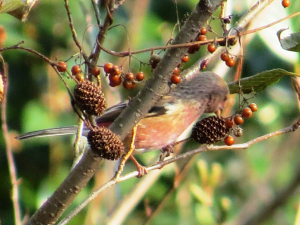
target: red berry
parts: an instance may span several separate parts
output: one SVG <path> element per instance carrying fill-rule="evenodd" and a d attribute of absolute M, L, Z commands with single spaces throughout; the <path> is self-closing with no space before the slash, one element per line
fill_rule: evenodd
<path fill-rule="evenodd" d="M 173 74 L 179 74 L 180 73 L 180 69 L 177 67 L 176 66 L 173 72 Z"/>
<path fill-rule="evenodd" d="M 220 60 L 227 61 L 229 58 L 229 56 L 227 52 L 223 52 L 220 57 L 222 59 Z"/>
<path fill-rule="evenodd" d="M 205 35 L 207 32 L 207 28 L 206 27 L 202 27 L 200 30 L 200 34 L 203 35 Z"/>
<path fill-rule="evenodd" d="M 290 0 L 282 0 L 282 5 L 284 8 L 289 7 L 291 3 Z"/>
<path fill-rule="evenodd" d="M 188 48 L 188 52 L 189 54 L 193 54 L 199 50 L 200 49 L 200 45 L 196 44 L 197 45 L 193 45 Z"/>
<path fill-rule="evenodd" d="M 258 109 L 257 105 L 254 103 L 251 103 L 251 105 L 250 103 L 248 107 L 251 109 L 252 112 L 256 112 Z"/>
<path fill-rule="evenodd" d="M 234 144 L 235 142 L 234 138 L 231 136 L 229 135 L 225 137 L 224 142 L 226 145 L 230 146 Z"/>
<path fill-rule="evenodd" d="M 225 121 L 225 126 L 229 129 L 233 127 L 234 126 L 234 122 L 232 118 L 227 118 Z"/>
<path fill-rule="evenodd" d="M 126 89 L 134 89 L 136 87 L 136 83 L 133 81 L 124 80 L 123 83 L 123 87 Z"/>
<path fill-rule="evenodd" d="M 228 67 L 232 67 L 235 66 L 236 61 L 235 60 L 234 58 L 230 57 L 229 59 L 225 61 L 225 62 Z"/>
<path fill-rule="evenodd" d="M 99 67 L 94 67 L 93 69 L 92 67 L 91 73 L 92 75 L 97 76 L 100 74 L 100 70 Z"/>
<path fill-rule="evenodd" d="M 119 66 L 115 66 L 117 65 L 113 66 L 113 68 L 111 70 L 110 74 L 113 75 L 120 75 L 121 74 L 121 70 L 120 70 Z"/>
<path fill-rule="evenodd" d="M 137 81 L 142 81 L 145 77 L 145 76 L 144 72 L 141 71 L 137 73 L 135 78 L 136 78 Z"/>
<path fill-rule="evenodd" d="M 189 55 L 185 54 L 182 58 L 181 60 L 184 64 L 185 63 L 189 61 Z"/>
<path fill-rule="evenodd" d="M 112 70 L 114 66 L 112 63 L 108 63 L 104 64 L 104 69 L 105 73 L 110 73 Z"/>
<path fill-rule="evenodd" d="M 122 79 L 121 76 L 117 75 L 109 75 L 109 79 L 110 81 L 109 85 L 112 87 L 118 86 L 122 83 Z"/>
<path fill-rule="evenodd" d="M 181 82 L 181 77 L 179 75 L 175 74 L 174 73 L 171 77 L 171 81 L 173 84 L 177 84 Z"/>
<path fill-rule="evenodd" d="M 207 37 L 204 35 L 199 35 L 198 40 L 199 41 L 207 41 Z"/>
<path fill-rule="evenodd" d="M 213 43 L 209 44 L 208 44 L 207 48 L 210 53 L 216 52 L 215 51 L 217 48 L 217 46 Z"/>
<path fill-rule="evenodd" d="M 61 61 L 59 62 L 58 63 L 57 70 L 60 72 L 65 72 L 67 70 L 67 66 L 66 62 Z"/>
<path fill-rule="evenodd" d="M 82 82 L 84 81 L 84 75 L 81 73 L 77 74 L 76 73 L 75 77 L 77 81 Z"/>
<path fill-rule="evenodd" d="M 244 123 L 244 120 L 240 114 L 237 114 L 236 116 L 235 114 L 234 121 L 236 125 L 240 125 Z"/>
<path fill-rule="evenodd" d="M 125 80 L 129 81 L 133 81 L 135 77 L 133 73 L 130 72 L 130 73 L 125 74 Z"/>
<path fill-rule="evenodd" d="M 252 110 L 251 109 L 247 107 L 248 108 L 243 109 L 242 113 L 242 117 L 247 118 L 251 118 L 253 114 Z"/>
<path fill-rule="evenodd" d="M 82 72 L 80 65 L 74 65 L 71 69 L 72 74 L 74 75 L 78 74 Z"/>

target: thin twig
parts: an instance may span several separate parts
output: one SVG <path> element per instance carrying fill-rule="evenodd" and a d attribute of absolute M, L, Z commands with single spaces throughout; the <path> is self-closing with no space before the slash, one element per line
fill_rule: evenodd
<path fill-rule="evenodd" d="M 77 38 L 77 36 L 74 26 L 73 21 L 71 15 L 70 8 L 69 10 L 68 0 L 64 0 L 65 2 L 65 7 L 66 9 L 69 22 L 69 26 L 72 34 L 73 40 L 78 48 L 80 52 L 85 60 L 86 63 L 89 63 L 89 61 L 88 57 L 83 50 L 83 49 Z"/>
<path fill-rule="evenodd" d="M 45 61 L 51 65 L 49 66 L 53 66 L 52 67 L 56 72 L 62 81 L 66 88 L 71 98 L 74 100 L 73 94 L 68 85 L 63 78 L 63 77 L 59 71 L 57 70 L 57 66 L 59 66 L 57 63 L 49 59 L 49 58 L 42 54 L 32 49 L 20 46 L 19 45 L 24 43 L 25 42 L 21 42 L 17 44 L 12 46 L 0 49 L 0 52 L 8 50 L 18 49 L 27 51 L 36 55 L 40 57 Z M 73 79 L 74 81 L 78 83 L 78 81 L 72 76 L 70 74 L 67 70 L 66 72 L 68 73 L 69 77 Z"/>
<path fill-rule="evenodd" d="M 234 39 L 238 37 L 239 36 L 255 33 L 275 25 L 283 21 L 297 16 L 300 15 L 300 12 L 297 12 L 293 14 L 285 17 L 270 24 L 257 28 L 247 31 L 240 32 L 239 34 L 230 35 L 225 38 L 221 38 L 211 39 L 204 41 L 198 41 L 180 44 L 176 44 L 164 46 L 153 47 L 134 51 L 117 52 L 109 50 L 104 47 L 98 42 L 99 47 L 105 52 L 114 56 L 121 57 L 126 57 L 130 55 L 138 54 L 146 52 L 148 52 L 156 50 L 164 50 L 174 48 L 183 48 L 192 46 L 197 44 L 199 45 L 203 45 L 211 43 L 216 43 L 223 42 L 226 40 Z"/>
<path fill-rule="evenodd" d="M 97 5 L 95 0 L 91 0 L 93 8 L 95 12 L 95 15 L 98 27 L 100 27 L 101 23 L 99 22 L 101 21 L 100 16 L 100 12 Z"/>
<path fill-rule="evenodd" d="M 19 49 L 27 51 L 36 55 L 40 57 L 47 62 L 52 65 L 54 65 L 58 66 L 55 62 L 51 60 L 47 57 L 40 53 L 36 51 L 35 50 L 20 46 L 20 45 L 24 43 L 24 41 L 22 41 L 20 42 L 15 45 L 3 48 L 0 49 L 0 53 L 1 52 L 8 50 L 12 50 Z"/>
<path fill-rule="evenodd" d="M 91 61 L 91 65 L 94 66 L 96 65 L 100 56 L 101 49 L 99 45 L 100 44 L 102 45 L 104 41 L 105 37 L 109 27 L 112 23 L 113 21 L 113 17 L 115 9 L 113 8 L 115 0 L 109 0 L 107 1 L 105 1 L 107 12 L 102 26 L 100 26 L 100 29 L 98 33 L 97 38 L 94 49 L 93 50 L 90 55 Z"/>
<path fill-rule="evenodd" d="M 18 188 L 19 182 L 17 178 L 16 166 L 14 162 L 12 148 L 9 135 L 6 115 L 8 84 L 9 84 L 8 79 L 8 74 L 7 67 L 3 58 L 0 54 L 0 59 L 2 63 L 3 73 L 3 81 L 4 87 L 2 103 L 1 112 L 2 124 L 2 128 L 4 136 L 6 148 L 6 152 L 9 169 L 10 175 L 10 179 L 12 187 L 12 192 L 11 197 L 13 205 L 14 210 L 14 214 L 15 224 L 17 225 L 21 225 L 21 218 L 19 200 L 19 193 Z"/>
<path fill-rule="evenodd" d="M 241 33 L 247 26 L 252 20 L 256 16 L 261 12 L 269 5 L 275 0 L 259 0 L 239 19 L 235 25 L 234 30 L 233 28 L 234 35 L 227 37 L 227 39 L 233 36 L 238 35 L 236 36 L 240 36 L 244 33 Z M 187 72 L 187 74 L 182 73 L 182 76 L 189 76 L 189 74 L 198 69 L 201 64 L 202 63 L 206 60 L 210 61 L 212 59 L 219 55 L 222 50 L 223 52 L 223 48 L 217 48 L 217 50 L 212 54 L 208 53 L 201 57 Z"/>

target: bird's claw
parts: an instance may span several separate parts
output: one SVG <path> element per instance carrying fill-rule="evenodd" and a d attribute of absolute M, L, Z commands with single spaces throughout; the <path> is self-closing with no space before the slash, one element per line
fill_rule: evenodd
<path fill-rule="evenodd" d="M 140 178 L 142 177 L 146 174 L 148 174 L 148 171 L 146 167 L 140 165 L 138 166 L 137 167 L 138 175 L 135 177 Z"/>
<path fill-rule="evenodd" d="M 146 174 L 148 174 L 148 172 L 146 168 L 146 167 L 143 166 L 139 164 L 137 160 L 131 155 L 130 157 L 133 162 L 135 165 L 137 169 L 138 173 L 139 174 L 135 177 L 140 178 Z"/>
<path fill-rule="evenodd" d="M 159 161 L 163 161 L 164 159 L 165 158 L 170 156 L 172 152 L 173 154 L 174 150 L 174 146 L 172 145 L 168 145 L 163 148 L 161 150 L 162 153 L 159 158 Z"/>

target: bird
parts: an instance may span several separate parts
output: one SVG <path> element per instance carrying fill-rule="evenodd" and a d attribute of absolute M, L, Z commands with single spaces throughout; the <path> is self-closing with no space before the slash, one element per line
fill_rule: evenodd
<path fill-rule="evenodd" d="M 184 79 L 156 102 L 150 109 L 145 117 L 138 122 L 136 134 L 134 142 L 135 148 L 135 153 L 142 153 L 150 150 L 161 149 L 167 146 L 175 143 L 178 137 L 204 113 L 218 113 L 223 110 L 226 105 L 229 93 L 228 85 L 223 78 L 212 72 L 209 71 L 205 72 L 198 72 L 192 76 Z M 64 135 L 76 134 L 79 127 L 75 126 L 64 127 L 41 130 L 25 133 L 16 138 L 22 140 L 35 137 L 40 137 Z M 128 102 L 122 102 L 115 105 L 107 109 L 102 116 L 95 118 L 97 126 L 101 126 L 108 127 L 128 105 Z M 125 147 L 129 148 L 130 143 L 132 139 L 132 132 L 130 132 L 123 141 Z M 87 135 L 89 130 L 86 126 L 83 130 L 83 135 Z"/>

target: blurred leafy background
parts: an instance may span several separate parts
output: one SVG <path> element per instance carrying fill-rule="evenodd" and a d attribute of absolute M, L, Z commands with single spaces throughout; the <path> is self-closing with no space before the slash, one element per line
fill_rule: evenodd
<path fill-rule="evenodd" d="M 214 152 L 206 152 L 194 157 L 189 170 L 161 211 L 154 219 L 152 224 L 258 224 L 250 220 L 262 212 L 265 219 L 262 224 L 295 224 L 300 200 L 300 190 L 292 191 L 274 211 L 266 210 L 266 204 L 277 197 L 292 181 L 299 172 L 299 130 L 257 144 L 246 150 Z M 22 215 L 32 214 L 55 189 L 69 172 L 74 158 L 72 137 L 63 137 L 36 139 L 20 142 L 14 139 L 18 134 L 39 129 L 72 125 L 79 121 L 72 109 L 67 91 L 51 67 L 38 57 L 22 50 L 10 50 L 3 52 L 3 56 L 9 67 L 9 87 L 7 113 L 17 172 L 20 179 L 20 200 Z M 154 0 L 136 1 L 128 1 L 115 12 L 114 25 L 119 25 L 109 31 L 104 44 L 106 48 L 118 51 L 133 50 L 165 45 L 170 38 L 177 19 L 176 6 L 180 20 L 193 9 L 197 1 L 177 0 L 177 7 L 173 0 L 160 1 Z M 24 46 L 34 49 L 52 59 L 65 60 L 78 52 L 71 35 L 63 1 L 42 0 L 32 9 L 26 22 L 22 23 L 18 20 L 6 14 L 0 14 L 0 25 L 4 27 L 7 33 L 6 46 L 10 46 L 24 40 Z M 244 135 L 236 140 L 241 143 L 292 124 L 299 114 L 298 101 L 287 76 L 252 100 L 258 105 L 259 111 L 243 125 Z M 245 36 L 244 64 L 241 76 L 246 77 L 268 69 L 279 68 L 299 73 L 299 58 L 298 54 L 282 50 L 276 36 L 277 28 L 269 28 L 266 35 L 258 34 Z M 69 223 L 72 224 L 105 224 L 113 210 L 141 180 L 132 179 L 108 189 Z M 147 210 L 154 209 L 173 186 L 176 173 L 176 164 L 168 166 L 160 171 L 160 177 L 149 189 L 136 207 L 127 217 L 123 224 L 144 224 L 147 218 Z M 82 42 L 86 52 L 90 52 L 97 30 L 92 8 L 89 1 L 69 1 L 70 7 L 78 37 Z M 0 155 L 0 174 L 2 187 L 0 194 L 0 214 L 1 224 L 13 224 L 12 204 L 10 198 L 10 183 L 2 131 L 1 130 Z M 250 26 L 257 27 L 274 21 L 294 12 L 300 8 L 300 1 L 292 1 L 292 7 L 283 10 L 280 0 L 276 0 L 263 12 L 264 20 L 253 21 Z M 78 204 L 96 187 L 110 179 L 116 169 L 114 163 L 108 162 L 103 165 L 102 169 L 76 199 L 70 208 L 74 208 Z M 134 95 L 143 84 L 139 84 L 136 90 L 128 91 L 121 88 L 109 88 L 107 81 L 103 76 L 104 87 L 109 107 Z M 248 8 L 247 1 L 229 1 L 228 13 L 234 15 L 232 25 Z M 236 70 L 227 68 L 217 59 L 209 64 L 208 70 L 216 70 L 220 74 L 224 74 L 227 81 L 232 81 Z M 109 61 L 128 69 L 128 59 L 114 57 L 102 52 L 98 65 L 102 65 Z M 299 29 L 299 16 L 279 24 L 281 28 L 289 27 L 292 33 Z M 159 152 L 152 152 L 140 156 L 139 159 L 145 166 L 158 159 Z M 192 57 L 186 68 L 207 51 L 204 47 Z M 149 60 L 150 52 L 137 55 L 139 60 L 146 62 Z M 132 59 L 131 68 L 136 73 L 139 69 L 139 63 Z M 212 25 L 215 31 L 221 35 L 221 29 L 217 20 Z M 192 149 L 198 146 L 194 143 L 189 143 L 183 148 Z M 135 170 L 129 161 L 125 172 Z M 150 70 L 146 65 L 143 69 L 148 76 L 152 76 Z M 76 60 L 68 60 L 68 67 L 76 64 Z M 238 109 L 236 95 L 236 102 L 231 112 Z M 67 81 L 70 86 L 74 85 L 71 81 Z M 105 11 L 100 11 L 102 18 Z M 250 6 L 255 2 L 249 1 Z"/>

